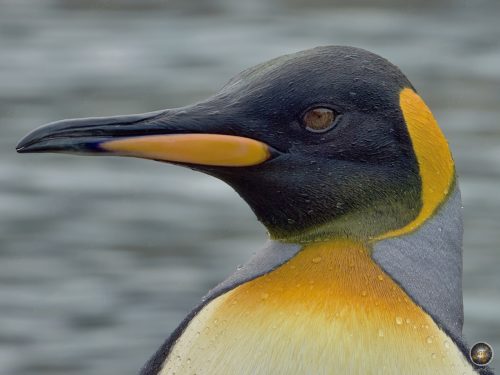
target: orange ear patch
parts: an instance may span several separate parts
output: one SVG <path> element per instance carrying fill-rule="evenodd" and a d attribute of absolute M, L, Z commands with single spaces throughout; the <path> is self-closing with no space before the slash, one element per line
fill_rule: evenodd
<path fill-rule="evenodd" d="M 376 240 L 399 236 L 412 232 L 430 218 L 448 195 L 453 184 L 455 173 L 454 162 L 446 139 L 429 108 L 417 93 L 408 87 L 400 92 L 400 105 L 418 163 L 422 185 L 422 207 L 418 216 L 411 222 L 402 228 L 388 232 L 380 236 Z"/>

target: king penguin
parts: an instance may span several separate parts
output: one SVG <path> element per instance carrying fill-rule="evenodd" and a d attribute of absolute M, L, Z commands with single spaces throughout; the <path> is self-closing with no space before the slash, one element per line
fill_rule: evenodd
<path fill-rule="evenodd" d="M 16 151 L 23 153 L 51 152 L 131 156 L 178 164 L 212 175 L 228 183 L 248 204 L 270 233 L 267 245 L 227 279 L 210 291 L 142 368 L 141 375 L 207 374 L 212 375 L 308 375 L 452 375 L 493 374 L 489 368 L 477 366 L 471 361 L 462 334 L 462 224 L 461 201 L 453 159 L 447 141 L 426 104 L 400 70 L 385 59 L 361 49 L 341 46 L 326 46 L 282 56 L 243 71 L 212 96 L 191 106 L 136 115 L 65 120 L 39 127 L 21 140 Z"/>

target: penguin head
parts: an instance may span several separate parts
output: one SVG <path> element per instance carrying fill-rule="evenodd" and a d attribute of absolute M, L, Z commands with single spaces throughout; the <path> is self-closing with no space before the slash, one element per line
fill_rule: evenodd
<path fill-rule="evenodd" d="M 35 130 L 22 139 L 17 148 L 18 152 L 54 152 L 130 156 L 152 159 L 186 166 L 217 177 L 232 186 L 249 205 L 274 239 L 295 242 L 313 241 L 338 237 L 350 237 L 362 240 L 389 237 L 412 231 L 428 219 L 448 195 L 455 178 L 453 162 L 447 143 L 430 111 L 398 68 L 379 56 L 358 48 L 334 46 L 327 46 L 282 56 L 244 71 L 232 79 L 216 94 L 201 102 L 184 107 L 137 115 L 65 120 L 49 124 Z"/>

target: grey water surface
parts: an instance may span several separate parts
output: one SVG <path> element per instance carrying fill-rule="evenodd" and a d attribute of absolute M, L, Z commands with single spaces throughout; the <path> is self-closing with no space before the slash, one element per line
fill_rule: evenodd
<path fill-rule="evenodd" d="M 433 110 L 452 145 L 463 192 L 466 233 L 464 259 L 465 334 L 469 342 L 487 341 L 500 352 L 500 22 L 500 5 L 497 0 L 429 1 L 355 1 L 259 0 L 255 1 L 107 0 L 0 0 L 0 375 L 62 374 L 102 375 L 134 374 L 202 295 L 265 243 L 266 234 L 242 200 L 224 183 L 192 171 L 145 160 L 54 155 L 19 155 L 13 150 L 18 139 L 38 125 L 63 118 L 136 113 L 189 104 L 214 92 L 240 70 L 279 55 L 324 44 L 346 44 L 367 48 L 388 58 L 402 68 Z"/>

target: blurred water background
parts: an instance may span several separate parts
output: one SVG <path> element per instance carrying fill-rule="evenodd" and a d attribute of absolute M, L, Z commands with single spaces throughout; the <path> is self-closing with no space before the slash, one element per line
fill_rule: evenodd
<path fill-rule="evenodd" d="M 13 150 L 18 139 L 37 125 L 64 118 L 136 113 L 188 104 L 212 93 L 240 70 L 278 55 L 325 44 L 345 44 L 363 47 L 381 54 L 400 66 L 431 106 L 452 145 L 461 180 L 466 226 L 464 262 L 465 334 L 470 342 L 488 341 L 500 351 L 500 25 L 500 5 L 497 0 L 385 1 L 258 0 L 254 1 L 112 0 L 0 0 L 0 374 L 25 375 L 38 374 L 97 375 L 134 374 L 207 290 L 219 282 L 265 242 L 265 232 L 245 205 L 230 188 L 215 179 L 176 167 L 144 160 L 43 155 L 17 155 Z"/>

